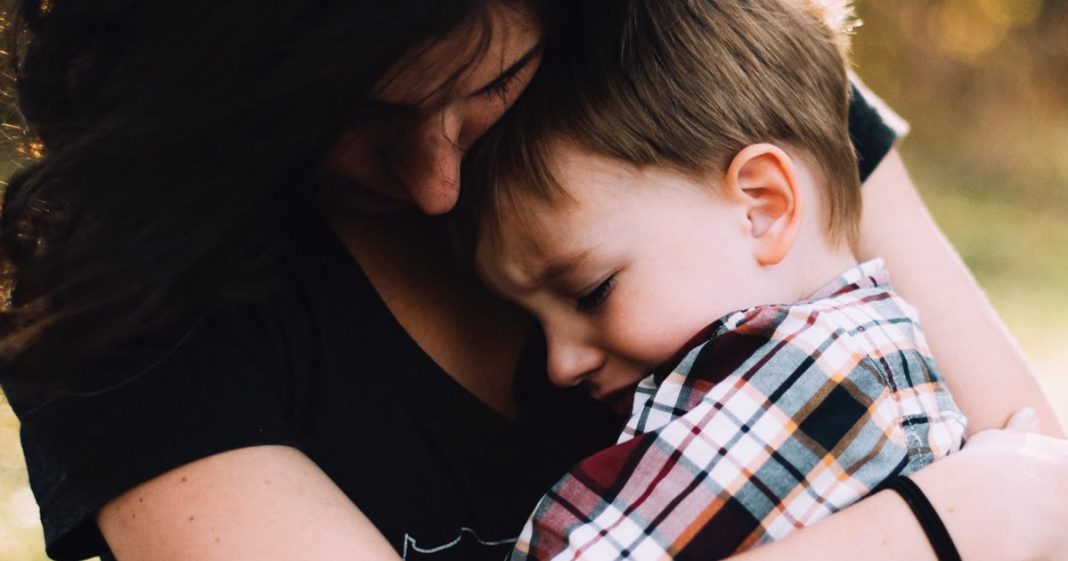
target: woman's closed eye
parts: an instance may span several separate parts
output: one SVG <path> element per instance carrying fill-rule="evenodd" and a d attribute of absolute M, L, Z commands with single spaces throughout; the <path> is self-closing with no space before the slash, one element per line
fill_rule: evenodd
<path fill-rule="evenodd" d="M 581 295 L 577 298 L 576 307 L 581 312 L 592 312 L 597 310 L 605 301 L 615 286 L 616 282 L 615 276 L 610 276 L 598 284 L 591 290 Z"/>
<path fill-rule="evenodd" d="M 482 98 L 498 98 L 503 101 L 507 101 L 514 87 L 525 80 L 524 74 L 535 66 L 531 64 L 540 57 L 543 47 L 540 41 L 518 60 L 505 70 L 490 83 L 484 86 L 473 95 Z"/>
<path fill-rule="evenodd" d="M 507 100 L 512 90 L 516 84 L 520 82 L 521 76 L 517 73 L 509 73 L 499 77 L 481 91 L 478 95 L 483 98 L 490 99 L 496 98 L 502 100 Z"/>

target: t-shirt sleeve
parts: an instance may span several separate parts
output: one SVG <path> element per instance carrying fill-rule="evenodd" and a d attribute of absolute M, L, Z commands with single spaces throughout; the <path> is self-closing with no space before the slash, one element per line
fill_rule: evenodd
<path fill-rule="evenodd" d="M 887 106 L 881 99 L 868 89 L 855 75 L 851 75 L 851 96 L 848 119 L 850 136 L 857 154 L 860 178 L 862 182 L 866 180 L 891 149 L 897 139 L 908 132 L 908 124 Z"/>
<path fill-rule="evenodd" d="M 21 436 L 32 488 L 39 504 L 48 554 L 58 560 L 81 559 L 102 554 L 108 550 L 95 522 L 95 513 L 108 501 L 135 486 L 176 467 L 227 450 L 267 444 L 296 445 L 286 416 L 285 387 L 265 357 L 266 340 L 258 336 L 255 321 L 244 325 L 201 319 L 177 338 L 165 338 L 167 345 L 133 345 L 86 369 L 78 390 L 67 389 L 45 397 L 10 397 L 21 422 Z"/>

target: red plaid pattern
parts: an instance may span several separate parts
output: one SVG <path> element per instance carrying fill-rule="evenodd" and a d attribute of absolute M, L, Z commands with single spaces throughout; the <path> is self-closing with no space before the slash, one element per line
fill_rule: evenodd
<path fill-rule="evenodd" d="M 511 559 L 717 559 L 762 542 L 774 540 L 857 501 L 890 477 L 910 473 L 962 446 L 966 422 L 935 369 L 911 307 L 891 292 L 881 261 L 875 259 L 847 272 L 806 301 L 795 304 L 762 306 L 730 314 L 709 327 L 709 336 L 669 371 L 652 374 L 637 387 L 633 412 L 617 444 L 580 462 L 545 495 L 518 539 Z"/>

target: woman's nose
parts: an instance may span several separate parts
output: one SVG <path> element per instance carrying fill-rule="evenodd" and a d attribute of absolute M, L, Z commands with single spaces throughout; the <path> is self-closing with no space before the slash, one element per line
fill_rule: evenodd
<path fill-rule="evenodd" d="M 578 385 L 596 372 L 602 365 L 603 361 L 602 354 L 594 347 L 573 338 L 547 333 L 548 355 L 548 377 L 553 384 L 562 387 L 570 387 Z"/>
<path fill-rule="evenodd" d="M 448 107 L 429 116 L 416 133 L 414 150 L 404 178 L 410 200 L 425 214 L 434 215 L 446 213 L 454 207 L 459 196 L 461 162 L 465 149 L 460 143 L 463 126 L 463 121 L 459 114 Z"/>

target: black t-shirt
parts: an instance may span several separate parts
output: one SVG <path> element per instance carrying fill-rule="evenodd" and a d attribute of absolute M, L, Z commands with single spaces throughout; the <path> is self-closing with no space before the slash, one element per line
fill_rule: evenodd
<path fill-rule="evenodd" d="M 544 344 L 538 336 L 528 345 L 516 377 L 521 416 L 516 422 L 498 415 L 450 378 L 414 343 L 389 312 L 346 249 L 318 218 L 302 219 L 293 250 L 294 270 L 282 289 L 267 301 L 244 309 L 204 315 L 194 323 L 115 352 L 85 375 L 96 385 L 54 396 L 9 396 L 22 424 L 22 440 L 33 490 L 40 505 L 48 553 L 58 559 L 111 558 L 93 519 L 96 511 L 109 499 L 170 469 L 219 452 L 249 446 L 275 444 L 294 446 L 308 456 L 344 491 L 406 559 L 479 561 L 502 559 L 539 497 L 574 461 L 612 442 L 620 426 L 607 410 L 575 392 L 552 389 L 544 375 Z M 851 130 L 865 177 L 891 146 L 896 135 L 869 104 L 857 95 L 851 113 Z"/>

